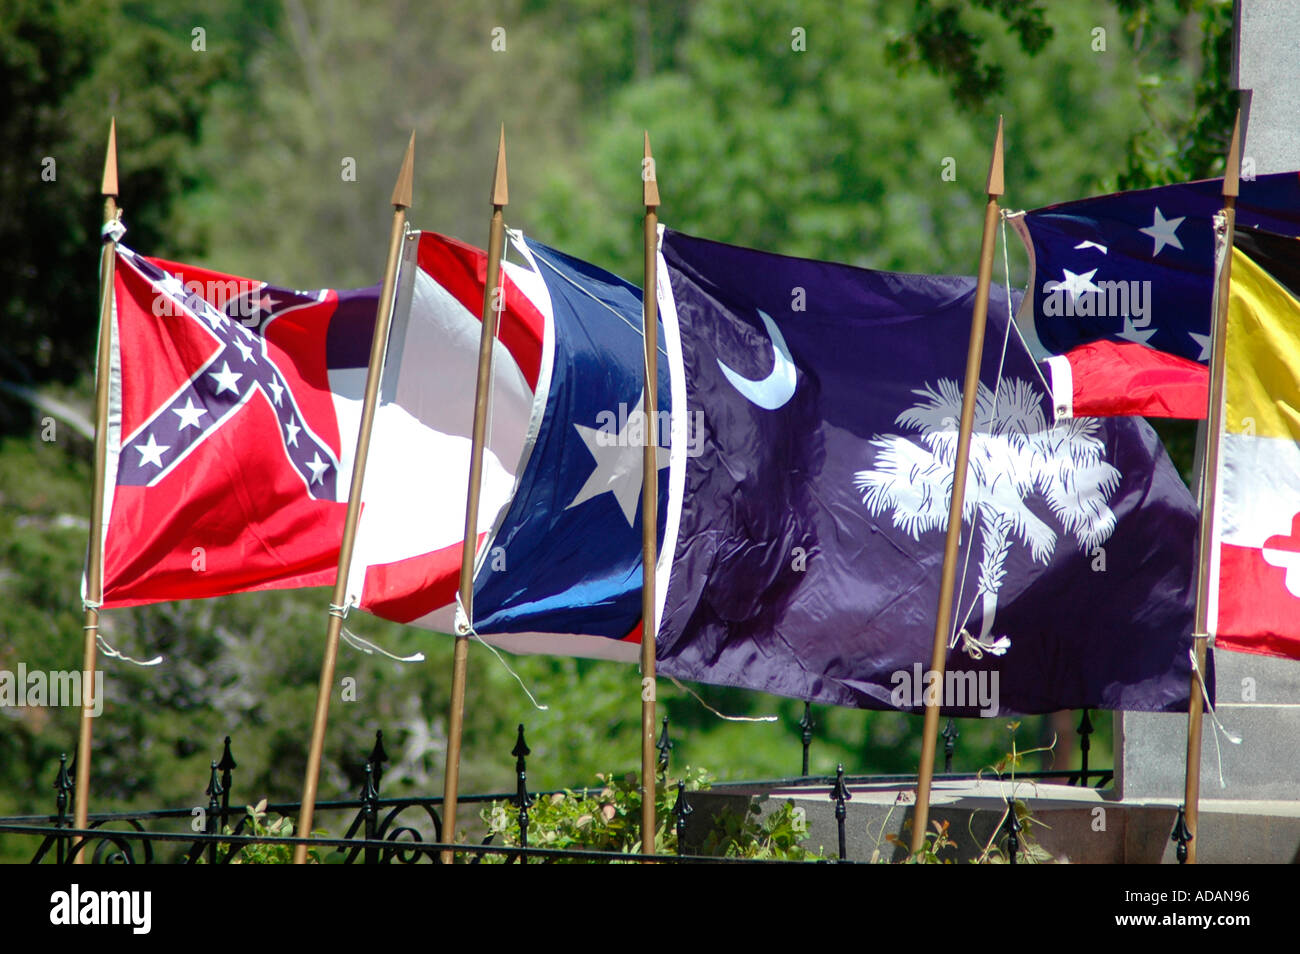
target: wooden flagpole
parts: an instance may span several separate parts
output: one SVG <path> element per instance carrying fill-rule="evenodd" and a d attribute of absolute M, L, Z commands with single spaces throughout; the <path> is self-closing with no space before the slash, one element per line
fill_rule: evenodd
<path fill-rule="evenodd" d="M 644 135 L 644 156 L 642 165 L 643 203 L 645 207 L 644 234 L 643 336 L 645 363 L 644 393 L 645 437 L 643 460 L 642 512 L 643 526 L 643 570 L 641 663 L 642 687 L 641 751 L 642 781 L 641 841 L 643 854 L 655 854 L 657 753 L 655 746 L 656 700 L 656 646 L 657 622 L 655 580 L 657 556 L 658 505 L 657 362 L 657 288 L 658 208 L 660 201 L 654 162 L 647 130 Z"/>
<path fill-rule="evenodd" d="M 1200 767 L 1204 701 L 1202 696 L 1201 677 L 1206 665 L 1209 625 L 1209 563 L 1212 553 L 1226 361 L 1226 333 L 1235 222 L 1235 204 L 1239 191 L 1240 147 L 1240 113 L 1238 109 L 1227 156 L 1222 192 L 1227 244 L 1218 280 L 1213 323 L 1205 450 L 1200 486 L 1200 515 L 1193 648 L 1196 664 L 1190 679 L 1184 809 L 1185 824 L 1190 836 L 1187 846 L 1186 863 L 1196 863 L 1199 805 Z"/>
<path fill-rule="evenodd" d="M 100 603 L 103 591 L 103 501 L 106 469 L 108 401 L 115 271 L 116 239 L 106 232 L 102 237 L 95 410 L 95 456 L 84 605 L 82 681 L 83 689 L 75 773 L 74 826 L 78 829 L 87 829 L 93 719 L 92 706 L 87 704 L 87 685 L 94 687 Z M 115 118 L 111 122 L 101 189 L 105 197 L 104 212 L 105 229 L 120 218 L 121 210 L 117 207 L 118 187 Z M 84 852 L 76 851 L 73 863 L 82 864 Z"/>
<path fill-rule="evenodd" d="M 346 612 L 348 579 L 360 511 L 365 470 L 386 350 L 398 271 L 406 225 L 406 211 L 412 203 L 414 150 L 415 136 L 413 131 L 391 198 L 394 210 L 384 279 L 379 300 L 370 356 L 335 585 L 329 612 L 326 648 L 320 679 L 297 831 L 298 838 L 309 838 L 311 833 L 331 695 L 333 688 L 341 629 Z M 308 846 L 301 843 L 295 846 L 294 864 L 305 864 L 308 859 Z"/>
<path fill-rule="evenodd" d="M 1003 120 L 1000 116 L 986 186 L 987 195 L 977 283 L 963 392 L 963 400 L 942 570 L 940 591 L 929 678 L 937 680 L 938 693 L 941 697 L 953 607 L 965 489 L 974 416 L 982 359 L 999 208 L 998 199 L 1004 192 L 1003 159 Z M 911 845 L 913 855 L 923 847 L 928 821 L 930 795 L 942 698 L 932 703 L 932 694 L 926 691 L 923 737 Z"/>
<path fill-rule="evenodd" d="M 469 638 L 473 627 L 473 581 L 477 542 L 477 528 L 486 422 L 490 393 L 491 368 L 498 315 L 505 305 L 498 295 L 504 240 L 503 208 L 508 204 L 507 172 L 503 123 L 500 134 L 491 198 L 493 209 L 490 223 L 479 357 L 476 385 L 465 528 L 458 594 L 467 632 L 456 634 L 443 801 L 443 842 L 452 843 L 455 836 Z M 444 864 L 453 862 L 453 851 L 447 850 L 440 855 Z"/>

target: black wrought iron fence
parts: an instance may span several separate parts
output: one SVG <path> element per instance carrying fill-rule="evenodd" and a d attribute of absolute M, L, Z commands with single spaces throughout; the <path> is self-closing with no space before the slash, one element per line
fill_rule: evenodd
<path fill-rule="evenodd" d="M 560 862 L 788 863 L 766 859 L 730 858 L 690 854 L 682 847 L 671 856 L 529 846 L 530 810 L 538 797 L 593 791 L 593 786 L 535 792 L 527 788 L 527 757 L 531 754 L 521 724 L 510 755 L 515 759 L 516 792 L 459 796 L 463 805 L 510 803 L 517 813 L 519 844 L 496 845 L 492 833 L 478 843 L 442 843 L 442 797 L 382 797 L 380 789 L 388 757 L 380 730 L 364 762 L 364 781 L 358 798 L 316 802 L 317 818 L 343 814 L 347 820 L 342 837 L 320 835 L 304 840 L 282 832 L 247 832 L 255 817 L 246 809 L 230 809 L 236 764 L 230 736 L 225 737 L 220 759 L 211 762 L 206 809 L 163 809 L 91 814 L 87 829 L 76 829 L 69 814 L 75 774 L 66 754 L 61 757 L 54 783 L 54 814 L 0 817 L 0 832 L 38 839 L 31 863 L 142 863 L 229 864 L 243 861 L 245 851 L 256 846 L 290 848 L 305 840 L 321 860 L 371 864 L 440 862 L 449 850 L 455 861 L 474 864 L 499 857 L 507 863 Z M 792 777 L 741 782 L 714 782 L 711 792 L 772 787 L 825 793 L 838 830 L 838 862 L 847 862 L 846 837 L 847 806 L 854 786 L 915 783 L 915 775 L 846 775 L 841 764 L 833 777 L 808 775 L 809 753 L 815 726 L 809 706 L 801 719 L 802 774 Z M 1092 723 L 1085 709 L 1078 731 L 1081 738 L 1080 769 L 1016 773 L 1016 779 L 1105 788 L 1113 778 L 1113 770 L 1088 768 Z M 679 781 L 671 815 L 678 846 L 686 846 L 687 819 L 696 811 L 684 781 Z M 936 777 L 954 781 L 988 778 L 988 773 L 955 773 L 950 770 L 958 733 L 951 719 L 945 731 L 945 771 Z M 666 783 L 673 744 L 666 716 L 658 744 L 660 780 Z M 291 823 L 299 816 L 300 802 L 278 802 L 261 805 L 262 811 Z M 1010 863 L 1017 860 L 1019 830 L 1015 810 L 1008 811 L 1005 836 Z M 202 831 L 157 830 L 161 826 L 192 825 L 201 814 Z"/>

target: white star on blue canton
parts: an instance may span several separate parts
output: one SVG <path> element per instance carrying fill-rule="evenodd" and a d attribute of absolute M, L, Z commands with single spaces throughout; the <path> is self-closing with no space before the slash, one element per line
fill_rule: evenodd
<path fill-rule="evenodd" d="M 1183 247 L 1176 235 L 1176 230 L 1186 217 L 1165 219 L 1157 205 L 1154 211 L 1153 225 L 1138 230 L 1151 237 L 1154 241 L 1153 258 L 1168 244 L 1182 251 Z"/>

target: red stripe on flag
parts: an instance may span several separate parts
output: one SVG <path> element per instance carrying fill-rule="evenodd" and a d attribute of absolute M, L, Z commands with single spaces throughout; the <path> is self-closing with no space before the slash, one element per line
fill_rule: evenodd
<path fill-rule="evenodd" d="M 1215 643 L 1218 649 L 1300 659 L 1300 599 L 1288 590 L 1285 583 L 1286 570 L 1266 562 L 1260 549 L 1225 544 L 1220 546 L 1219 601 Z"/>
<path fill-rule="evenodd" d="M 487 257 L 485 252 L 466 244 L 435 233 L 425 232 L 421 236 L 418 254 L 418 265 L 461 303 L 477 320 L 481 321 L 486 282 Z M 499 338 L 513 356 L 530 388 L 535 391 L 540 368 L 544 323 L 542 316 L 530 299 L 512 282 L 503 269 L 502 278 L 506 305 L 499 319 Z"/>
<path fill-rule="evenodd" d="M 1208 393 L 1208 372 L 1205 366 L 1190 360 L 1133 343 L 1098 341 L 1073 349 L 1065 355 L 1070 364 L 1073 380 L 1073 411 L 1075 417 L 1094 417 L 1133 415 L 1193 419 L 1205 419 Z"/>
<path fill-rule="evenodd" d="M 456 543 L 428 553 L 389 563 L 370 565 L 366 570 L 360 608 L 381 618 L 401 623 L 409 623 L 454 602 L 459 582 L 463 544 Z M 478 540 L 480 545 L 487 534 L 480 534 Z"/>

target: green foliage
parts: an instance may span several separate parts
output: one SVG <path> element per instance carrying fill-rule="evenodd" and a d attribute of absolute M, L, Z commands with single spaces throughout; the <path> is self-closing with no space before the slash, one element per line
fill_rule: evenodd
<path fill-rule="evenodd" d="M 254 806 L 246 806 L 247 823 L 242 834 L 259 837 L 288 838 L 294 835 L 294 824 L 292 819 L 283 816 L 267 815 L 267 800 L 263 799 Z M 293 846 L 286 844 L 260 844 L 254 843 L 241 845 L 236 857 L 231 860 L 230 864 L 292 864 Z M 310 864 L 321 864 L 321 855 L 319 849 L 309 848 L 307 853 Z M 219 844 L 218 851 L 222 858 L 232 848 L 229 844 Z M 231 835 L 236 832 L 228 825 L 224 829 L 223 834 Z M 199 858 L 199 863 L 206 863 L 206 854 Z M 324 835 L 324 831 L 314 831 L 313 835 Z"/>
<path fill-rule="evenodd" d="M 539 797 L 529 809 L 528 843 L 530 847 L 626 853 L 641 852 L 641 793 L 636 772 L 619 776 L 609 773 L 596 775 L 601 784 L 598 790 L 565 791 Z M 700 851 L 705 855 L 784 860 L 818 860 L 822 856 L 801 846 L 808 828 L 802 811 L 789 800 L 763 818 L 760 806 L 754 804 L 742 815 L 724 811 L 702 841 Z M 659 778 L 655 792 L 656 820 L 655 853 L 676 855 L 678 846 L 673 812 L 677 798 L 677 780 Z M 510 847 L 520 846 L 519 810 L 512 802 L 503 800 L 486 805 L 479 814 L 495 844 Z M 705 770 L 687 768 L 681 777 L 690 793 L 709 789 L 712 778 Z M 505 855 L 484 855 L 484 863 L 505 863 Z"/>

